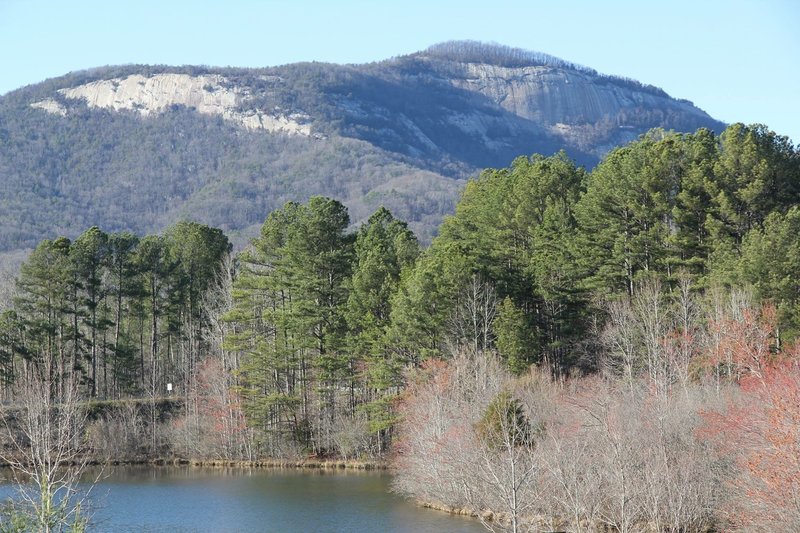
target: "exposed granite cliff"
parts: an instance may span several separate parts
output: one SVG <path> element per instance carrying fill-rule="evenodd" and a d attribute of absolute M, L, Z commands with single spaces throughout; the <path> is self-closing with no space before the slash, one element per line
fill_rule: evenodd
<path fill-rule="evenodd" d="M 485 45 L 467 42 L 442 45 L 455 47 L 464 46 L 468 52 L 457 54 L 445 52 L 438 46 L 411 56 L 427 70 L 459 89 L 481 95 L 508 113 L 531 122 L 562 141 L 564 145 L 598 157 L 602 156 L 614 146 L 628 142 L 650 128 L 661 127 L 683 131 L 694 131 L 699 125 L 719 130 L 723 125 L 689 102 L 672 98 L 660 89 L 628 79 L 602 75 L 593 70 L 541 54 L 499 47 L 496 53 L 519 54 L 519 61 L 510 61 L 490 56 L 488 61 L 481 53 Z"/>
<path fill-rule="evenodd" d="M 133 75 L 122 78 L 105 79 L 59 90 L 58 93 L 71 100 L 83 100 L 89 107 L 136 111 L 144 116 L 166 112 L 170 107 L 178 105 L 193 109 L 201 114 L 216 115 L 249 129 L 309 136 L 312 132 L 307 122 L 309 116 L 297 113 L 287 116 L 278 113 L 268 114 L 256 109 L 239 110 L 250 97 L 249 88 L 231 85 L 225 77 L 218 75 L 207 75 L 193 76 L 185 74 L 162 73 L 151 76 Z M 65 106 L 49 98 L 30 105 L 63 116 L 68 112 Z"/>

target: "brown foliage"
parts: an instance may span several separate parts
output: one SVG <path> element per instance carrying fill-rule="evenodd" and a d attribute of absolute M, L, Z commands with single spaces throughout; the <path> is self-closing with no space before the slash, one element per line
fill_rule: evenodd
<path fill-rule="evenodd" d="M 768 364 L 773 350 L 773 342 L 777 320 L 777 314 L 774 306 L 769 305 L 757 308 L 744 308 L 737 313 L 710 320 L 708 327 L 709 337 L 716 340 L 710 346 L 707 354 L 708 362 L 712 367 L 720 367 L 733 379 L 737 381 L 748 375 L 762 376 L 765 368 Z"/>
<path fill-rule="evenodd" d="M 627 384 L 596 377 L 577 379 L 560 384 L 537 372 L 516 380 L 493 369 L 483 353 L 477 357 L 427 363 L 421 374 L 414 379 L 400 409 L 404 417 L 395 464 L 397 470 L 396 489 L 419 499 L 458 508 L 468 507 L 480 515 L 494 517 L 484 525 L 494 531 L 554 530 L 591 531 L 603 528 L 619 531 L 699 531 L 714 524 L 713 510 L 718 504 L 721 473 L 709 445 L 695 434 L 701 422 L 698 407 L 711 401 L 705 388 L 691 387 L 676 393 L 656 389 L 645 378 Z M 484 420 L 498 398 L 520 403 L 513 416 L 494 416 L 490 426 Z M 532 439 L 520 443 L 518 421 L 529 419 Z M 489 440 L 480 431 L 497 426 Z"/>
<path fill-rule="evenodd" d="M 704 413 L 705 425 L 701 432 L 702 436 L 715 444 L 720 455 L 733 458 L 737 467 L 731 482 L 732 497 L 724 509 L 731 526 L 749 531 L 800 531 L 800 368 L 796 359 L 764 365 L 757 373 L 753 372 L 743 377 L 740 386 L 740 395 L 723 410 Z"/>

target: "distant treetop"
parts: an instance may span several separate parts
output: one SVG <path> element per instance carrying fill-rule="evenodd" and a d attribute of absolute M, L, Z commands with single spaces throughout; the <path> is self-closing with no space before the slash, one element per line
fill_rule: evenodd
<path fill-rule="evenodd" d="M 460 40 L 458 41 L 449 41 L 435 44 L 418 54 L 446 60 L 471 63 L 482 63 L 511 68 L 519 68 L 533 66 L 551 66 L 576 70 L 593 75 L 599 75 L 594 69 L 575 64 L 541 52 L 525 50 L 495 43 L 488 43 L 471 40 Z"/>
<path fill-rule="evenodd" d="M 668 97 L 667 93 L 655 86 L 644 84 L 629 78 L 600 74 L 594 69 L 567 61 L 545 53 L 507 46 L 496 43 L 488 43 L 471 40 L 459 40 L 439 43 L 431 46 L 425 50 L 411 55 L 436 58 L 441 60 L 468 63 L 480 63 L 509 68 L 520 68 L 538 66 L 545 66 L 573 70 L 599 79 L 660 96 Z"/>

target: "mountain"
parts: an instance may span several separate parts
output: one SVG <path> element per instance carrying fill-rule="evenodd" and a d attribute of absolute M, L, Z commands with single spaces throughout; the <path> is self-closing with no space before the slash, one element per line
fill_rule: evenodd
<path fill-rule="evenodd" d="M 75 72 L 0 96 L 0 252 L 32 247 L 42 238 L 63 234 L 72 237 L 94 223 L 109 231 L 154 232 L 180 219 L 192 219 L 224 229 L 239 245 L 255 234 L 268 213 L 288 200 L 302 200 L 319 193 L 344 201 L 356 225 L 382 204 L 407 221 L 423 240 L 430 239 L 443 216 L 451 212 L 464 181 L 488 166 L 507 166 L 514 157 L 535 152 L 550 154 L 561 149 L 581 163 L 592 167 L 611 147 L 630 141 L 654 126 L 688 132 L 704 126 L 719 132 L 724 126 L 688 101 L 673 99 L 660 89 L 627 79 L 606 75 L 544 54 L 473 42 L 453 42 L 436 45 L 424 51 L 371 64 L 355 65 L 304 63 L 257 69 L 128 65 Z"/>

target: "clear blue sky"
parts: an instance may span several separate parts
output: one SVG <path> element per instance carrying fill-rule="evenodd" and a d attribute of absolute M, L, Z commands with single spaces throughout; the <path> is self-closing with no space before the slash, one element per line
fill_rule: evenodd
<path fill-rule="evenodd" d="M 371 62 L 415 51 L 444 40 L 473 39 L 545 52 L 605 73 L 625 76 L 663 88 L 672 96 L 689 99 L 719 120 L 763 123 L 800 144 L 800 3 L 796 0 L 668 0 L 605 1 L 533 0 L 403 0 L 317 0 L 217 0 L 0 0 L 0 93 L 72 71 L 109 64 L 142 63 L 258 67 L 313 60 L 343 63 Z"/>

